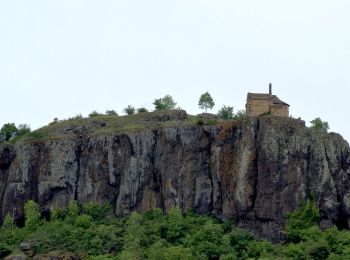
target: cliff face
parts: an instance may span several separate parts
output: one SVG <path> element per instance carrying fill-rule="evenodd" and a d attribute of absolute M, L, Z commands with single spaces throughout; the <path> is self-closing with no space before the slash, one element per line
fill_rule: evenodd
<path fill-rule="evenodd" d="M 213 213 L 224 218 L 234 218 L 239 226 L 250 229 L 258 235 L 276 241 L 283 239 L 283 227 L 285 223 L 285 215 L 299 206 L 301 202 L 311 195 L 315 195 L 321 212 L 321 226 L 325 228 L 334 223 L 349 228 L 350 220 L 350 146 L 337 134 L 320 134 L 305 128 L 302 121 L 286 118 L 261 117 L 247 119 L 238 123 L 229 122 L 216 126 L 188 126 L 182 125 L 128 133 L 90 135 L 80 127 L 73 129 L 75 136 L 67 138 L 17 142 L 16 146 L 0 145 L 0 219 L 8 212 L 14 212 L 17 219 L 22 219 L 24 201 L 31 199 L 37 201 L 44 212 L 56 207 L 66 207 L 70 200 L 76 200 L 80 203 L 91 201 L 110 203 L 117 215 L 124 215 L 136 210 L 142 212 L 155 207 L 167 209 L 178 204 L 185 212 L 192 209 L 200 213 Z"/>

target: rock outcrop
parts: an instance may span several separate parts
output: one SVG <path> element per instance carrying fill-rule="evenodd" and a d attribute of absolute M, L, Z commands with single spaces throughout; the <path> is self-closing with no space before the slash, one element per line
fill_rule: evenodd
<path fill-rule="evenodd" d="M 23 216 L 23 206 L 26 200 L 32 199 L 38 202 L 43 213 L 57 207 L 66 207 L 69 201 L 76 200 L 80 203 L 88 202 L 109 203 L 117 215 L 124 215 L 134 211 L 144 212 L 151 208 L 158 207 L 165 211 L 176 205 L 187 211 L 192 209 L 200 213 L 212 213 L 223 218 L 233 218 L 239 226 L 250 229 L 260 237 L 268 238 L 273 241 L 281 241 L 284 237 L 283 229 L 285 222 L 285 215 L 296 208 L 305 200 L 311 196 L 315 196 L 321 213 L 323 227 L 335 224 L 348 228 L 350 224 L 350 151 L 348 143 L 338 134 L 322 134 L 305 127 L 303 121 L 287 118 L 266 117 L 250 118 L 237 122 L 228 122 L 213 126 L 200 126 L 181 124 L 120 133 L 90 134 L 82 125 L 66 131 L 73 131 L 74 135 L 58 138 L 51 138 L 17 142 L 14 146 L 0 145 L 0 219 L 7 213 L 14 213 L 19 222 Z"/>

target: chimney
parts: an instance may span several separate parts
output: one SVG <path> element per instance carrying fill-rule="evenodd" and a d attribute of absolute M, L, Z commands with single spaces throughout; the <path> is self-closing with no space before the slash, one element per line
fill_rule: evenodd
<path fill-rule="evenodd" d="M 272 95 L 272 83 L 269 83 L 269 95 Z"/>

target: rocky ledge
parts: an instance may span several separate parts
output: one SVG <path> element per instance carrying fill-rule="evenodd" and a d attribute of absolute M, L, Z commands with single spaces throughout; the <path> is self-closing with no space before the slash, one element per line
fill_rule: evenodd
<path fill-rule="evenodd" d="M 29 198 L 38 202 L 43 213 L 48 212 L 53 208 L 65 208 L 71 200 L 76 200 L 80 203 L 88 202 L 109 203 L 117 215 L 124 215 L 134 211 L 144 212 L 151 208 L 158 207 L 165 211 L 174 206 L 179 206 L 184 211 L 194 210 L 199 213 L 211 213 L 223 218 L 234 219 L 238 226 L 252 230 L 257 236 L 276 241 L 284 240 L 283 230 L 286 214 L 295 209 L 310 196 L 315 196 L 321 213 L 321 227 L 326 228 L 334 224 L 349 229 L 350 221 L 350 152 L 348 143 L 338 134 L 323 134 L 305 127 L 303 121 L 289 118 L 280 118 L 265 116 L 258 118 L 248 118 L 238 121 L 228 121 L 218 125 L 202 126 L 181 124 L 131 131 L 90 134 L 81 130 L 83 126 L 75 126 L 71 129 L 73 134 L 62 138 L 43 138 L 19 141 L 14 145 L 0 144 L 0 220 L 8 213 L 14 213 L 18 222 L 23 221 L 23 205 Z"/>

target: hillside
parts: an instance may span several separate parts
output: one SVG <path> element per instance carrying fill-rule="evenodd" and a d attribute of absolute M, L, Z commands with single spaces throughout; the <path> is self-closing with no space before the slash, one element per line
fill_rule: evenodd
<path fill-rule="evenodd" d="M 321 133 L 305 127 L 302 120 L 266 116 L 227 121 L 212 119 L 202 126 L 203 120 L 187 115 L 183 110 L 167 113 L 149 113 L 126 117 L 107 116 L 95 118 L 69 120 L 55 123 L 34 132 L 12 144 L 0 144 L 0 216 L 2 220 L 7 213 L 13 214 L 19 224 L 23 223 L 23 208 L 25 201 L 32 199 L 38 203 L 44 215 L 48 215 L 52 208 L 66 208 L 70 202 L 75 200 L 80 204 L 87 202 L 108 203 L 117 216 L 127 215 L 134 211 L 145 212 L 152 208 L 160 208 L 166 211 L 177 205 L 185 212 L 193 210 L 198 213 L 210 213 L 220 218 L 234 219 L 238 226 L 252 230 L 257 236 L 278 242 L 285 238 L 284 230 L 286 214 L 298 208 L 302 202 L 314 196 L 320 211 L 320 228 L 327 228 L 334 224 L 347 229 L 350 218 L 350 151 L 348 143 L 339 135 Z"/>

